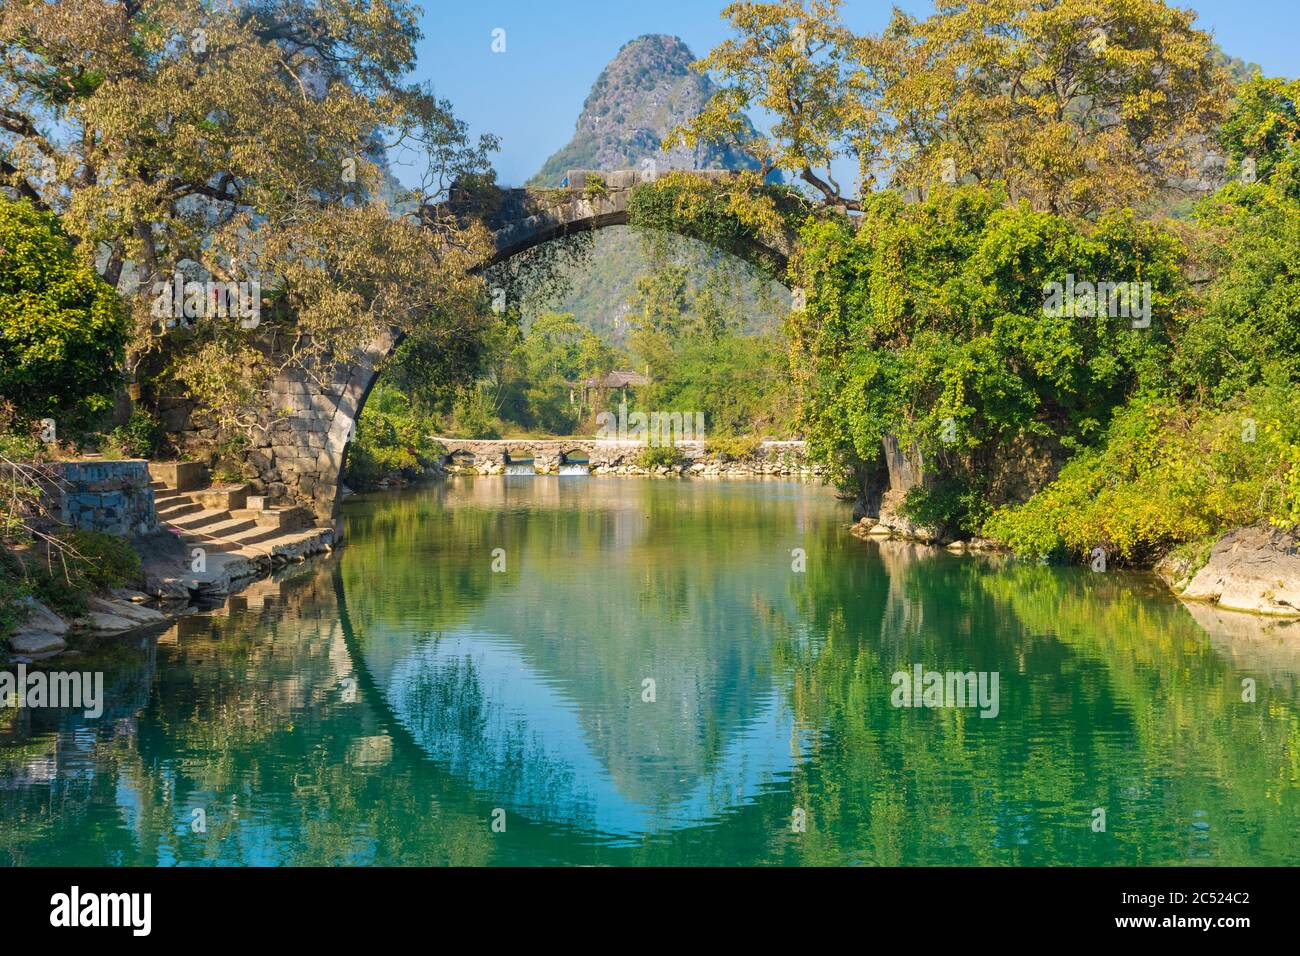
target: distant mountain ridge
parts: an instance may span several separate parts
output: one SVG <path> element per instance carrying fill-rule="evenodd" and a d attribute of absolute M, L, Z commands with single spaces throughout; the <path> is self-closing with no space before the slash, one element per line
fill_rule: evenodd
<path fill-rule="evenodd" d="M 691 148 L 678 146 L 664 152 L 660 146 L 670 130 L 698 115 L 717 89 L 708 77 L 691 69 L 695 56 L 679 37 L 650 33 L 626 43 L 596 79 L 577 120 L 572 140 L 548 159 L 528 185 L 548 187 L 558 186 L 569 169 L 613 170 L 637 167 L 642 159 L 653 158 L 659 169 L 754 169 L 758 165 L 754 158 L 732 147 L 701 143 Z M 754 128 L 745 121 L 752 136 Z"/>
<path fill-rule="evenodd" d="M 600 74 L 585 101 L 571 141 L 549 158 L 528 184 L 535 187 L 558 187 L 567 171 L 574 169 L 608 170 L 638 168 L 643 159 L 654 159 L 658 171 L 702 169 L 755 169 L 756 159 L 734 148 L 702 144 L 689 148 L 660 149 L 667 132 L 697 116 L 717 88 L 710 79 L 690 69 L 696 57 L 679 37 L 649 34 L 626 43 Z M 596 233 L 589 261 L 568 271 L 569 293 L 548 307 L 569 313 L 616 345 L 626 342 L 628 302 L 638 278 L 651 268 L 634 229 L 613 226 Z M 771 303 L 778 298 L 770 284 L 742 276 L 739 287 L 750 331 L 774 331 L 782 319 Z M 692 276 L 699 282 L 717 263 L 717 254 L 701 245 L 683 240 L 678 252 L 679 259 L 690 264 Z"/>

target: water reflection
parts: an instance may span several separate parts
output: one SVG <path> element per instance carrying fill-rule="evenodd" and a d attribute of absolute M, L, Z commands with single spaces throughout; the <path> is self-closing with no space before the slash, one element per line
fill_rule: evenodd
<path fill-rule="evenodd" d="M 222 609 L 67 663 L 107 671 L 108 710 L 100 720 L 45 710 L 0 711 L 0 864 L 454 863 L 978 863 L 982 864 L 1299 863 L 1298 646 L 1293 626 L 1182 606 L 1150 579 L 972 558 L 846 536 L 843 507 L 824 491 L 796 484 L 539 478 L 464 478 L 427 490 L 374 497 L 351 505 L 346 549 L 251 588 Z M 894 709 L 889 675 L 917 663 L 936 670 L 997 670 L 1002 677 L 1000 717 L 981 721 L 973 711 Z M 1108 832 L 1093 833 L 1091 810 L 1107 808 Z M 1258 702 L 1242 702 L 1242 679 L 1258 682 Z M 794 548 L 805 550 L 807 572 L 792 571 Z M 495 809 L 506 811 L 506 832 L 491 830 Z M 791 828 L 794 809 L 804 812 L 807 833 Z"/>
<path fill-rule="evenodd" d="M 773 684 L 771 651 L 797 613 L 787 551 L 772 552 L 768 541 L 785 532 L 786 510 L 740 497 L 723 534 L 692 534 L 690 562 L 680 560 L 680 528 L 714 523 L 715 488 L 672 482 L 630 498 L 619 479 L 571 483 L 540 476 L 524 486 L 472 479 L 451 486 L 441 517 L 427 516 L 426 528 L 440 544 L 395 574 L 367 574 L 371 565 L 358 548 L 343 565 L 350 616 L 367 668 L 403 725 L 430 755 L 477 789 L 538 819 L 577 824 L 604 834 L 634 837 L 709 820 L 792 770 L 798 755 L 790 747 L 794 713 Z M 473 604 L 437 621 L 442 629 L 429 635 L 424 596 L 445 592 L 445 575 L 459 575 L 466 566 L 480 570 Z M 387 527 L 404 505 L 395 501 L 352 521 L 354 539 L 393 541 L 371 524 Z M 829 506 L 819 510 L 829 531 L 839 519 Z M 491 571 L 497 547 L 504 556 L 504 571 Z M 765 550 L 768 561 L 733 560 Z M 463 522 L 492 533 L 463 533 Z M 350 597 L 359 590 L 368 595 L 362 607 Z M 509 511 L 500 516 L 504 487 Z"/>

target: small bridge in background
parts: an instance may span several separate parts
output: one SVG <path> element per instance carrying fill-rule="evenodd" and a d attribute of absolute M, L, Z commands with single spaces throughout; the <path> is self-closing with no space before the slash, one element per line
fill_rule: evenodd
<path fill-rule="evenodd" d="M 577 438 L 553 439 L 506 439 L 492 440 L 458 439 L 433 436 L 445 449 L 444 464 L 450 471 L 477 474 L 504 474 L 509 466 L 530 463 L 537 474 L 558 473 L 564 465 L 586 465 L 594 472 L 639 466 L 640 457 L 649 446 L 643 441 Z M 754 470 L 764 473 L 795 473 L 807 467 L 807 446 L 803 441 L 764 441 L 759 444 L 751 457 Z M 687 469 L 719 462 L 716 457 L 710 458 L 703 440 L 675 441 Z"/>

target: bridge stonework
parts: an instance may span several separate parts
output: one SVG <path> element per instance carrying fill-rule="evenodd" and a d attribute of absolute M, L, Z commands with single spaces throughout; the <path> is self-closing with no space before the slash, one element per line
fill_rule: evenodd
<path fill-rule="evenodd" d="M 336 522 L 342 469 L 357 420 L 379 372 L 379 365 L 397 343 L 395 337 L 386 337 L 374 342 L 342 367 L 336 378 L 325 387 L 299 368 L 288 368 L 276 376 L 271 389 L 272 406 L 265 436 L 246 451 L 245 461 L 256 473 L 260 488 L 275 500 L 309 505 L 321 526 L 333 526 Z"/>
<path fill-rule="evenodd" d="M 557 439 L 477 440 L 434 437 L 446 450 L 444 465 L 453 472 L 488 475 L 503 474 L 507 464 L 531 460 L 535 473 L 556 473 L 562 464 L 571 462 L 576 455 L 584 458 L 594 474 L 619 473 L 641 474 L 674 473 L 693 475 L 753 475 L 822 477 L 824 468 L 809 461 L 806 443 L 799 441 L 763 441 L 745 458 L 724 460 L 710 453 L 704 441 L 695 440 L 675 442 L 683 461 L 679 467 L 643 467 L 639 462 L 648 445 L 643 441 L 577 438 Z"/>
<path fill-rule="evenodd" d="M 499 192 L 493 209 L 479 211 L 493 234 L 495 251 L 488 265 L 503 261 L 540 244 L 569 235 L 629 223 L 631 193 L 639 185 L 655 182 L 660 177 L 656 172 L 643 170 L 594 171 L 572 170 L 567 173 L 568 187 L 551 190 L 510 189 Z M 782 272 L 791 250 L 788 242 L 783 240 L 763 248 L 776 268 Z M 691 177 L 712 182 L 726 182 L 738 174 L 729 170 L 700 170 L 691 172 Z M 454 191 L 445 208 L 464 214 L 472 214 L 476 208 L 470 200 L 459 196 Z"/>
<path fill-rule="evenodd" d="M 357 420 L 386 357 L 398 343 L 398 336 L 389 334 L 368 345 L 328 383 L 321 383 L 298 368 L 289 368 L 277 375 L 272 387 L 272 406 L 266 418 L 266 433 L 245 453 L 246 471 L 274 501 L 309 505 L 321 526 L 336 524 L 341 474 Z M 522 189 L 502 190 L 496 196 L 492 209 L 478 211 L 493 232 L 494 252 L 484 267 L 500 262 L 543 243 L 563 236 L 629 223 L 629 201 L 634 187 L 658 178 L 651 172 L 636 170 L 604 172 L 570 171 L 568 188 L 536 191 Z M 467 216 L 476 214 L 454 190 L 445 205 L 453 214 Z M 718 182 L 736 175 L 729 171 L 697 171 L 693 175 Z M 770 260 L 779 266 L 787 260 L 789 248 L 766 248 Z"/>

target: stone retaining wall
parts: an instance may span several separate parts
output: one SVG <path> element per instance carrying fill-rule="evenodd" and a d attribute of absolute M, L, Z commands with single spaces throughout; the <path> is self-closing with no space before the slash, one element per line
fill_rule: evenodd
<path fill-rule="evenodd" d="M 121 460 L 117 461 L 96 461 L 62 462 L 53 466 L 61 484 L 59 506 L 60 520 L 75 528 L 124 536 L 144 535 L 160 530 L 149 471 L 145 460 Z"/>

